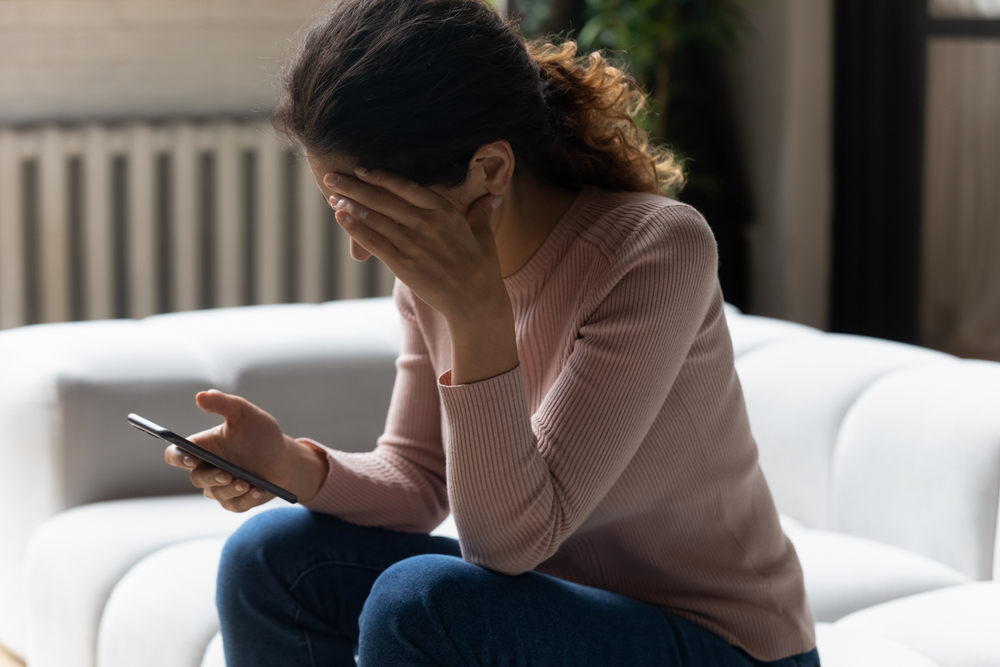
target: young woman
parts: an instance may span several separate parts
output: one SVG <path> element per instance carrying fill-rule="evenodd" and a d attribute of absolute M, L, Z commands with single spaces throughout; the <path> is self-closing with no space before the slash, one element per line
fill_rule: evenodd
<path fill-rule="evenodd" d="M 192 437 L 196 442 L 293 491 L 305 506 L 272 509 L 248 520 L 226 543 L 219 571 L 217 600 L 228 665 L 350 665 L 393 665 L 762 665 L 812 667 L 820 664 L 800 566 L 759 468 L 725 322 L 713 234 L 697 211 L 661 195 L 682 179 L 669 153 L 652 149 L 631 119 L 643 97 L 632 80 L 597 55 L 575 59 L 575 44 L 527 44 L 512 25 L 481 0 L 341 0 L 308 34 L 287 67 L 275 123 L 300 145 L 358 260 L 374 255 L 392 270 L 404 335 L 385 430 L 371 453 L 344 453 L 319 443 L 285 436 L 272 416 L 239 397 L 213 391 L 197 394 L 199 408 L 223 416 L 225 424 Z M 192 482 L 228 510 L 242 512 L 272 497 L 170 447 L 167 462 L 191 469 Z M 451 510 L 460 539 L 428 536 Z"/>

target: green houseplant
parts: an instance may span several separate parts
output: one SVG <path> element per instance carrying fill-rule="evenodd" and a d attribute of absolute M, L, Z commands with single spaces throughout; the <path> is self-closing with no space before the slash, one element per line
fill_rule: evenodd
<path fill-rule="evenodd" d="M 719 241 L 721 282 L 727 300 L 745 310 L 749 295 L 745 228 L 753 216 L 723 63 L 725 55 L 737 52 L 748 29 L 741 10 L 752 0 L 509 0 L 508 11 L 520 16 L 522 31 L 529 38 L 558 34 L 575 39 L 582 54 L 601 49 L 631 73 L 650 97 L 650 113 L 635 120 L 650 135 L 651 142 L 668 143 L 684 164 L 687 180 L 684 190 L 671 195 L 696 207 L 704 214 Z"/>

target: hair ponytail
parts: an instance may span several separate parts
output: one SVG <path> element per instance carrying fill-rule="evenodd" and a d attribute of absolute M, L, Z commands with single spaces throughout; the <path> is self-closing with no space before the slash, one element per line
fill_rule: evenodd
<path fill-rule="evenodd" d="M 456 186 L 465 181 L 473 154 L 482 145 L 506 139 L 512 146 L 517 166 L 564 188 L 591 185 L 608 189 L 665 194 L 683 183 L 682 171 L 667 148 L 650 146 L 645 132 L 637 127 L 632 117 L 645 105 L 645 95 L 630 76 L 606 63 L 600 53 L 577 59 L 575 42 L 554 45 L 540 41 L 526 42 L 515 25 L 481 0 L 340 0 L 306 35 L 283 72 L 281 94 L 273 118 L 275 126 L 317 156 L 337 154 L 353 157 L 360 166 L 390 170 L 424 185 Z"/>
<path fill-rule="evenodd" d="M 527 42 L 528 53 L 538 64 L 547 87 L 546 99 L 557 121 L 562 140 L 553 147 L 576 173 L 576 180 L 614 190 L 629 190 L 664 194 L 679 189 L 683 183 L 683 172 L 668 148 L 650 145 L 646 134 L 634 121 L 635 116 L 646 108 L 646 96 L 631 76 L 609 64 L 599 52 L 576 58 L 577 44 L 571 40 L 558 45 L 541 40 Z"/>

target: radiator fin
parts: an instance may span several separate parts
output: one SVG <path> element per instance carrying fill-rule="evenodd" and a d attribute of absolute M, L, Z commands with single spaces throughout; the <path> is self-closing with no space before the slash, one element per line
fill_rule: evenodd
<path fill-rule="evenodd" d="M 360 264 L 349 257 L 349 237 L 338 227 L 303 158 L 282 141 L 267 123 L 214 119 L 210 120 L 18 127 L 0 127 L 0 329 L 34 323 L 144 316 L 162 312 L 295 301 L 308 302 L 390 295 L 394 276 L 376 257 Z"/>

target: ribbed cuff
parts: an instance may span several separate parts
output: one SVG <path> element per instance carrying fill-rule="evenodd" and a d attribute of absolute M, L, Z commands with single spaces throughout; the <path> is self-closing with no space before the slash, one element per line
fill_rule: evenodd
<path fill-rule="evenodd" d="M 521 364 L 497 376 L 466 384 L 450 385 L 451 370 L 446 371 L 438 378 L 438 386 L 451 433 L 466 432 L 470 435 L 480 431 L 487 424 L 493 426 L 487 433 L 517 435 L 526 425 L 530 433 L 530 418 L 523 382 Z"/>
<path fill-rule="evenodd" d="M 523 384 L 521 364 L 512 370 L 485 380 L 455 386 L 445 385 L 439 381 L 439 390 L 446 417 L 449 467 L 462 481 L 461 488 L 451 492 L 461 494 L 465 489 L 477 487 L 485 490 L 516 470 L 524 472 L 525 459 L 537 453 L 536 440 L 531 427 L 531 417 Z M 449 483 L 455 479 L 449 474 Z"/>

